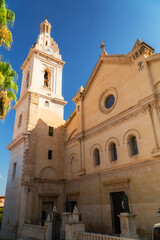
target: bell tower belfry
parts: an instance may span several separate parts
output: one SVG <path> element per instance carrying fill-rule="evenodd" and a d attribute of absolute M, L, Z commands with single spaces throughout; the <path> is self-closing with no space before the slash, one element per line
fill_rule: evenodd
<path fill-rule="evenodd" d="M 60 212 L 63 207 L 63 194 L 64 164 L 64 130 L 63 126 L 64 122 L 63 118 L 64 106 L 67 103 L 62 96 L 62 70 L 65 63 L 60 55 L 58 46 L 51 36 L 51 24 L 46 20 L 40 24 L 40 33 L 36 42 L 30 50 L 28 55 L 21 68 L 23 72 L 20 99 L 14 107 L 16 112 L 13 136 L 12 142 L 7 146 L 11 153 L 10 158 L 9 170 L 7 182 L 6 195 L 6 200 L 1 232 L 3 237 L 7 237 L 14 239 L 21 235 L 22 226 L 24 223 L 29 224 L 43 224 L 47 216 L 52 211 L 54 204 Z"/>
<path fill-rule="evenodd" d="M 39 44 L 45 48 L 46 46 L 50 46 L 50 37 L 51 29 L 51 25 L 47 20 L 47 18 L 45 21 L 40 24 L 40 35 L 41 35 L 39 39 Z"/>
<path fill-rule="evenodd" d="M 51 31 L 51 24 L 46 20 L 40 24 L 40 33 L 38 37 L 37 41 L 32 47 L 30 51 L 28 56 L 22 66 L 23 74 L 22 84 L 21 95 L 22 96 L 26 90 L 40 94 L 42 98 L 40 98 L 41 104 L 45 98 L 51 99 L 55 102 L 61 103 L 61 107 L 59 108 L 58 115 L 59 113 L 63 119 L 63 110 L 62 106 L 66 103 L 63 99 L 62 94 L 62 68 L 65 63 L 62 59 L 59 53 L 59 49 L 57 44 L 50 35 Z M 54 111 L 53 106 L 49 109 Z"/>

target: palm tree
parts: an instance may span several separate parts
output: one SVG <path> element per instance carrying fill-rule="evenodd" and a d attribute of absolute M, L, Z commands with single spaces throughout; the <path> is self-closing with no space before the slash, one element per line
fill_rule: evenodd
<path fill-rule="evenodd" d="M 12 34 L 10 30 L 7 28 L 11 25 L 13 25 L 15 19 L 15 15 L 14 12 L 9 9 L 6 8 L 5 0 L 0 0 L 0 46 L 2 45 L 8 47 L 6 48 L 10 48 L 10 45 L 12 41 Z"/>
<path fill-rule="evenodd" d="M 16 94 L 18 90 L 18 85 L 17 87 L 16 81 L 17 73 L 14 71 L 9 63 L 0 61 L 0 119 L 4 119 L 8 110 L 9 110 L 11 106 L 11 102 L 14 101 L 16 102 Z"/>

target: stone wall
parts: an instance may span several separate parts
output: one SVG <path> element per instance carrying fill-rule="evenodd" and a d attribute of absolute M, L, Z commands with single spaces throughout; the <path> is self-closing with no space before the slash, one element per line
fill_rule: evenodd
<path fill-rule="evenodd" d="M 21 238 L 25 237 L 25 238 L 27 237 L 30 238 L 28 237 L 33 238 L 39 240 L 44 240 L 45 228 L 41 226 L 27 224 L 23 224 L 21 230 Z"/>

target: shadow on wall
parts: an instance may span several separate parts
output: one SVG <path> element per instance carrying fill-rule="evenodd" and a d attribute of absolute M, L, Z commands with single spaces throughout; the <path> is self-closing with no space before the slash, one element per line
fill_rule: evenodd
<path fill-rule="evenodd" d="M 25 157 L 23 173 L 23 180 L 28 186 L 29 182 L 32 184 L 34 178 L 39 178 L 55 180 L 62 179 L 64 178 L 64 127 L 62 126 L 55 128 L 46 124 L 42 119 L 39 119 L 34 129 L 27 134 L 26 143 Z"/>

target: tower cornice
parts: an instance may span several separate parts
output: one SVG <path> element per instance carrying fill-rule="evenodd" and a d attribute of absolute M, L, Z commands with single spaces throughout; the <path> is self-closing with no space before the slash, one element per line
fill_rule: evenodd
<path fill-rule="evenodd" d="M 38 93 L 30 91 L 29 89 L 28 91 L 26 91 L 14 106 L 13 109 L 16 110 L 17 108 L 21 103 L 24 99 L 26 97 L 30 94 L 32 94 L 32 93 L 37 95 L 39 97 L 45 97 L 45 99 L 52 100 L 56 103 L 60 104 L 64 106 L 67 104 L 67 101 L 64 100 L 56 97 L 53 97 Z"/>
<path fill-rule="evenodd" d="M 41 51 L 38 49 L 32 48 L 29 53 L 26 59 L 22 65 L 21 68 L 21 70 L 25 70 L 23 69 L 25 68 L 27 64 L 34 55 L 38 55 L 42 57 L 46 58 L 46 60 L 50 60 L 49 59 L 57 63 L 62 65 L 62 67 L 65 63 L 66 62 L 62 60 L 48 54 L 43 51 Z"/>

